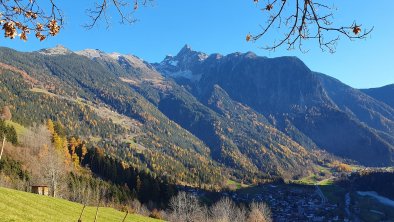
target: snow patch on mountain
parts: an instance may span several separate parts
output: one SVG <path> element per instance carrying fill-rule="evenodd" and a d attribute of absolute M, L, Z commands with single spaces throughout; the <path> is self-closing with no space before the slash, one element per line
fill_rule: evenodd
<path fill-rule="evenodd" d="M 180 61 L 174 60 L 173 61 L 169 61 L 169 64 L 173 66 L 177 66 L 179 62 Z"/>
<path fill-rule="evenodd" d="M 154 67 L 165 76 L 176 78 L 184 78 L 188 79 L 192 81 L 200 81 L 201 75 L 195 72 L 194 68 L 204 62 L 208 57 L 208 55 L 204 53 L 192 50 L 192 49 L 189 45 L 185 45 L 178 53 L 177 56 L 167 55 L 162 62 L 153 64 Z"/>

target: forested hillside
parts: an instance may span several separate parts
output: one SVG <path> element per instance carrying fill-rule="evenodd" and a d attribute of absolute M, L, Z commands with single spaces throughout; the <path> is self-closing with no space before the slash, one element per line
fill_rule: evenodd
<path fill-rule="evenodd" d="M 186 45 L 176 56 L 166 58 L 160 63 L 154 64 L 155 68 L 184 87 L 204 104 L 208 105 L 209 97 L 214 89 L 220 87 L 231 99 L 245 106 L 266 117 L 272 125 L 306 148 L 311 149 L 317 147 L 337 156 L 357 161 L 359 164 L 371 166 L 384 166 L 393 165 L 393 159 L 394 149 L 392 135 L 394 110 L 387 105 L 330 77 L 312 71 L 299 59 L 295 57 L 285 57 L 273 58 L 261 57 L 251 52 L 243 53 L 233 53 L 225 56 L 218 54 L 207 55 L 193 50 Z"/>
<path fill-rule="evenodd" d="M 27 127 L 34 127 L 52 121 L 63 128 L 67 139 L 65 143 L 70 144 L 72 139 L 83 141 L 90 147 L 111 160 L 112 168 L 117 168 L 115 162 L 124 164 L 153 177 L 163 177 L 172 183 L 208 189 L 219 189 L 226 187 L 228 179 L 255 184 L 280 177 L 287 179 L 296 179 L 317 173 L 321 167 L 330 167 L 335 160 L 344 161 L 371 166 L 388 166 L 393 164 L 393 139 L 391 134 L 393 127 L 393 109 L 387 105 L 341 83 L 313 72 L 295 57 L 271 58 L 259 57 L 252 53 L 235 53 L 225 56 L 217 54 L 209 55 L 197 52 L 186 46 L 175 57 L 168 56 L 161 64 L 150 64 L 134 56 L 115 53 L 105 53 L 98 50 L 85 50 L 75 53 L 62 47 L 27 53 L 23 53 L 5 48 L 0 49 L 1 93 L 0 106 L 8 106 L 13 115 L 13 120 Z M 79 163 L 88 164 L 83 159 L 79 156 Z"/>
<path fill-rule="evenodd" d="M 14 120 L 26 126 L 45 123 L 47 119 L 61 122 L 69 135 L 77 135 L 104 148 L 106 153 L 124 160 L 142 170 L 149 171 L 156 175 L 166 175 L 174 180 L 196 185 L 205 183 L 212 185 L 221 183 L 223 177 L 217 164 L 210 160 L 208 148 L 198 139 L 165 116 L 141 96 L 107 70 L 86 58 L 74 54 L 70 55 L 48 56 L 37 53 L 21 54 L 8 49 L 3 49 L 2 58 L 19 68 L 11 69 L 7 66 L 2 67 L 1 84 L 2 97 L 1 106 L 9 105 L 13 115 Z M 199 174 L 192 173 L 194 169 L 198 169 Z M 20 73 L 29 73 L 29 78 Z M 31 81 L 32 77 L 36 81 Z"/>

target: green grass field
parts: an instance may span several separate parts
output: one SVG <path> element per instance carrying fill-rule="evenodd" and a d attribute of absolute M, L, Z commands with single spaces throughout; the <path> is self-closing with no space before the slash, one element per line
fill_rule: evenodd
<path fill-rule="evenodd" d="M 19 137 L 25 133 L 28 129 L 27 129 L 23 126 L 19 124 L 12 121 L 6 120 L 8 121 L 5 121 L 7 125 L 10 125 L 14 127 L 16 132 L 18 136 Z"/>
<path fill-rule="evenodd" d="M 235 189 L 236 190 L 243 188 L 245 188 L 249 187 L 249 185 L 240 183 L 229 179 L 227 182 L 227 185 Z"/>
<path fill-rule="evenodd" d="M 77 222 L 83 206 L 80 204 L 61 199 L 38 195 L 30 193 L 13 190 L 0 187 L 0 221 L 13 222 L 21 221 L 26 222 L 30 221 L 49 222 L 70 222 L 74 221 Z M 126 213 L 109 208 L 99 207 L 98 222 L 121 222 Z M 134 214 L 130 214 L 125 221 L 130 222 L 154 222 L 159 220 L 154 219 Z M 83 222 L 93 222 L 94 220 L 96 208 L 94 207 L 86 207 L 82 219 Z"/>

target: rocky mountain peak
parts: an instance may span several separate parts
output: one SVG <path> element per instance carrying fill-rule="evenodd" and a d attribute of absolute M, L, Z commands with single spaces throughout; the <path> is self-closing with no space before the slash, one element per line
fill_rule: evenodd
<path fill-rule="evenodd" d="M 73 53 L 72 51 L 61 45 L 56 45 L 55 47 L 51 48 L 42 49 L 38 51 L 40 54 L 51 55 L 65 55 Z"/>
<path fill-rule="evenodd" d="M 107 54 L 106 53 L 97 49 L 86 49 L 84 50 L 83 50 L 75 52 L 76 54 L 87 57 L 91 59 L 96 58 L 100 58 Z"/>
<path fill-rule="evenodd" d="M 187 63 L 191 63 L 200 62 L 204 60 L 208 57 L 208 55 L 202 52 L 194 51 L 190 46 L 186 44 L 179 52 L 174 58 L 186 64 Z"/>
<path fill-rule="evenodd" d="M 195 76 L 193 72 L 194 67 L 198 66 L 208 58 L 208 55 L 202 52 L 197 51 L 193 50 L 190 46 L 186 44 L 178 53 L 176 56 L 168 55 L 165 57 L 163 61 L 152 65 L 163 74 L 167 76 L 177 77 L 181 77 L 189 79 L 198 80 L 200 76 Z"/>
<path fill-rule="evenodd" d="M 120 74 L 122 77 L 133 78 L 138 78 L 146 80 L 147 79 L 161 79 L 162 77 L 151 65 L 138 57 L 130 54 L 123 54 L 116 52 L 108 53 L 95 49 L 86 49 L 75 53 L 79 55 L 83 56 L 100 63 L 106 67 L 111 67 L 115 70 L 123 70 L 119 72 L 125 72 Z"/>

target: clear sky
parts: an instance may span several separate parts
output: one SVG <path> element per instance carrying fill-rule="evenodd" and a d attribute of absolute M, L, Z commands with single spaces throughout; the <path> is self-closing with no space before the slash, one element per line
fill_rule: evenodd
<path fill-rule="evenodd" d="M 136 55 L 149 62 L 159 62 L 168 54 L 176 54 L 184 44 L 189 44 L 193 49 L 205 52 L 226 54 L 238 51 L 243 52 L 252 51 L 259 55 L 271 57 L 286 56 L 298 56 L 312 69 L 332 76 L 356 88 L 376 87 L 394 83 L 394 25 L 394 0 L 383 0 L 374 2 L 363 0 L 359 1 L 323 0 L 337 6 L 336 21 L 344 25 L 349 25 L 355 20 L 367 27 L 375 26 L 373 33 L 365 40 L 360 40 L 352 42 L 343 38 L 339 43 L 335 55 L 320 50 L 315 42 L 311 42 L 305 47 L 311 50 L 305 54 L 298 51 L 288 51 L 283 48 L 274 52 L 265 51 L 259 48 L 266 45 L 266 38 L 253 43 L 244 41 L 247 33 L 257 33 L 260 29 L 260 25 L 264 25 L 264 16 L 252 0 L 156 0 L 153 6 L 141 7 L 135 15 L 139 21 L 132 25 L 119 25 L 117 16 L 113 15 L 112 24 L 108 30 L 103 22 L 90 31 L 85 29 L 81 26 L 89 21 L 84 9 L 91 7 L 96 0 L 89 0 L 77 1 L 58 1 L 64 12 L 66 20 L 65 28 L 61 31 L 59 35 L 43 42 L 33 40 L 33 34 L 28 42 L 13 40 L 0 39 L 0 45 L 13 48 L 22 51 L 31 51 L 51 47 L 60 44 L 72 50 L 81 50 L 87 48 L 99 49 L 108 52 L 117 52 Z"/>

